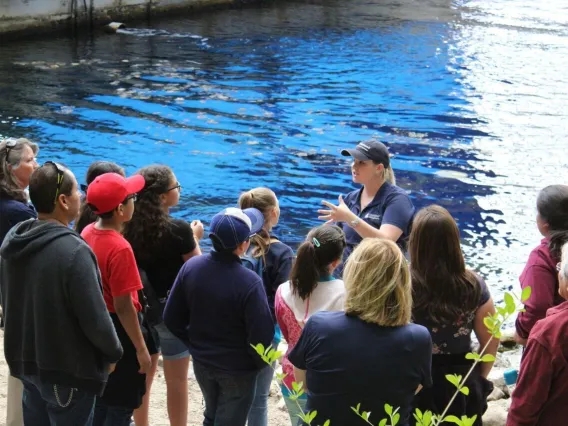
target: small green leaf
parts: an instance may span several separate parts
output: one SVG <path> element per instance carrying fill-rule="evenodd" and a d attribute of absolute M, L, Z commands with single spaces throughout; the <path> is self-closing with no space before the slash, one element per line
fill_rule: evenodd
<path fill-rule="evenodd" d="M 361 417 L 365 420 L 368 421 L 369 417 L 371 413 L 372 412 L 363 412 Z"/>
<path fill-rule="evenodd" d="M 444 377 L 449 381 L 447 382 L 449 382 L 453 384 L 454 386 L 459 387 L 460 382 L 462 377 L 454 374 L 449 374 Z"/>
<path fill-rule="evenodd" d="M 522 290 L 521 299 L 521 300 L 523 303 L 527 301 L 530 297 L 532 292 L 532 289 L 529 285 Z"/>
<path fill-rule="evenodd" d="M 276 377 L 279 381 L 283 381 L 286 378 L 287 374 L 285 373 L 276 373 Z"/>
<path fill-rule="evenodd" d="M 258 355 L 262 356 L 264 353 L 264 346 L 260 343 L 256 344 L 258 345 L 251 345 L 255 351 L 256 351 Z"/>
<path fill-rule="evenodd" d="M 299 383 L 294 381 L 292 384 L 293 390 L 297 392 L 302 388 L 303 384 L 303 382 L 301 382 Z"/>
<path fill-rule="evenodd" d="M 462 424 L 461 420 L 457 417 L 452 415 L 448 416 L 446 416 L 443 420 L 443 422 L 447 422 L 454 423 L 458 425 L 462 425 Z"/>
<path fill-rule="evenodd" d="M 389 421 L 385 418 L 386 419 L 383 419 L 380 421 L 378 426 L 385 426 L 387 425 L 387 421 Z"/>
<path fill-rule="evenodd" d="M 468 387 L 466 386 L 464 386 L 459 389 L 463 394 L 467 396 L 470 392 Z"/>
<path fill-rule="evenodd" d="M 494 321 L 492 317 L 488 316 L 486 317 L 485 317 L 483 321 L 484 321 L 484 325 L 485 325 L 487 329 L 491 330 L 492 329 L 494 325 Z"/>
<path fill-rule="evenodd" d="M 393 411 L 393 407 L 391 405 L 387 404 L 385 404 L 384 407 L 384 409 L 387 415 L 391 416 Z"/>
<path fill-rule="evenodd" d="M 509 292 L 505 292 L 504 296 L 504 300 L 507 310 L 509 314 L 513 314 L 516 310 L 516 306 L 514 298 Z"/>
<path fill-rule="evenodd" d="M 416 408 L 415 411 L 414 416 L 417 420 L 421 420 L 423 418 L 423 414 L 421 410 L 418 408 Z"/>
<path fill-rule="evenodd" d="M 496 359 L 494 355 L 490 354 L 486 354 L 481 357 L 481 362 L 494 362 Z"/>
<path fill-rule="evenodd" d="M 480 359 L 480 355 L 477 353 L 471 352 L 466 354 L 465 358 L 469 360 L 478 360 Z"/>
<path fill-rule="evenodd" d="M 317 411 L 312 411 L 314 412 L 310 412 L 307 414 L 309 421 L 306 423 L 310 424 L 314 420 L 317 415 Z"/>
<path fill-rule="evenodd" d="M 331 425 L 331 421 L 329 419 L 327 420 L 326 421 L 323 426 L 329 426 Z"/>
<path fill-rule="evenodd" d="M 401 414 L 397 413 L 393 415 L 392 420 L 392 426 L 396 426 L 398 423 L 400 419 L 400 415 Z"/>

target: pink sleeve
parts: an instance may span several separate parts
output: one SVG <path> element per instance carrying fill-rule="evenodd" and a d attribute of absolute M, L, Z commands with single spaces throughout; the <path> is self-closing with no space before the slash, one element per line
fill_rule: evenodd
<path fill-rule="evenodd" d="M 275 297 L 275 313 L 278 324 L 282 332 L 283 336 L 288 343 L 289 340 L 289 334 L 288 325 L 284 319 L 285 317 L 285 313 L 286 307 L 281 295 L 281 286 L 278 287 Z"/>
<path fill-rule="evenodd" d="M 555 305 L 555 299 L 558 288 L 557 276 L 551 273 L 549 269 L 539 263 L 526 266 L 520 277 L 521 289 L 530 286 L 532 290 L 531 295 L 525 306 L 525 312 L 519 312 L 516 322 L 516 329 L 519 336 L 526 339 L 537 321 L 544 318 L 548 309 Z"/>

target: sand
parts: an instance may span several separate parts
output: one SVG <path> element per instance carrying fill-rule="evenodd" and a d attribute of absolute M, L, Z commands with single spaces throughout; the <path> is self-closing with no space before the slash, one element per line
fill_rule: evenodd
<path fill-rule="evenodd" d="M 151 392 L 150 426 L 169 426 L 166 401 L 166 386 L 162 367 L 160 366 L 156 375 Z M 190 403 L 189 412 L 189 420 L 188 424 L 193 426 L 202 425 L 203 417 L 203 399 L 198 385 L 193 376 L 192 366 L 190 372 L 188 379 L 189 383 L 189 399 Z M 290 426 L 290 421 L 287 413 L 285 410 L 278 386 L 273 382 L 271 393 L 269 400 L 269 426 Z M 5 426 L 6 412 L 7 379 L 9 372 L 4 356 L 3 343 L 3 329 L 0 333 L 0 426 Z"/>

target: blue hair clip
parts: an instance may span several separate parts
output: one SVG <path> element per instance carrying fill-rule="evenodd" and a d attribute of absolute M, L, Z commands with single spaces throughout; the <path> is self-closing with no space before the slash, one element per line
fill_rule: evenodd
<path fill-rule="evenodd" d="M 312 239 L 312 244 L 317 247 L 320 247 L 321 244 L 320 243 L 314 236 Z"/>

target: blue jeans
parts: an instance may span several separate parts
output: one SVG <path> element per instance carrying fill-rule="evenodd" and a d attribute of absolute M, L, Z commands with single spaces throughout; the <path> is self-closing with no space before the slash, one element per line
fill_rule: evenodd
<path fill-rule="evenodd" d="M 24 422 L 25 425 L 39 426 L 75 426 L 80 425 L 91 426 L 93 423 L 94 408 L 96 396 L 92 393 L 66 386 L 42 383 L 37 376 L 22 376 L 21 378 L 24 388 L 22 402 Z"/>
<path fill-rule="evenodd" d="M 98 398 L 94 410 L 94 417 L 93 426 L 130 426 L 133 410 L 133 409 L 116 406 L 110 406 L 106 404 Z"/>
<path fill-rule="evenodd" d="M 248 418 L 248 426 L 268 426 L 268 399 L 271 385 L 274 374 L 274 369 L 268 365 L 260 371 L 258 375 L 256 384 L 255 395 Z M 276 350 L 282 337 L 280 328 L 276 324 L 274 339 L 271 346 Z"/>
<path fill-rule="evenodd" d="M 257 372 L 253 372 L 235 375 L 207 368 L 194 360 L 193 366 L 196 379 L 202 392 L 205 403 L 205 408 L 203 426 L 245 426 L 254 396 L 257 374 Z"/>

